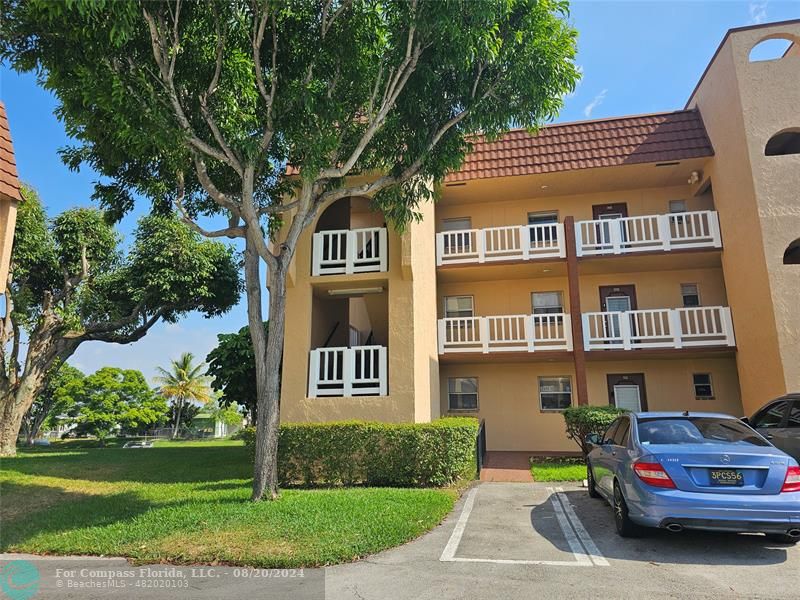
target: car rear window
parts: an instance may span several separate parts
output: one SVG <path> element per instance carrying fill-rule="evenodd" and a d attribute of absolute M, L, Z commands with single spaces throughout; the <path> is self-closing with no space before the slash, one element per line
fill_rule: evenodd
<path fill-rule="evenodd" d="M 637 429 L 640 443 L 647 445 L 670 444 L 735 444 L 759 446 L 766 446 L 770 444 L 751 429 L 736 419 L 727 419 L 711 417 L 690 417 L 646 418 L 638 420 Z"/>

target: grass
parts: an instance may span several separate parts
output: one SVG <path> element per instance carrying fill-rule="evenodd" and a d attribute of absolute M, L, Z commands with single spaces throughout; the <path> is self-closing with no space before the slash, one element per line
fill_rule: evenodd
<path fill-rule="evenodd" d="M 587 473 L 585 464 L 581 458 L 559 458 L 533 457 L 531 460 L 531 472 L 535 481 L 545 482 L 548 481 L 581 481 L 587 478 Z"/>
<path fill-rule="evenodd" d="M 452 508 L 458 491 L 450 489 L 349 488 L 310 490 L 284 490 L 275 502 L 249 503 L 251 468 L 242 442 L 161 442 L 151 449 L 79 448 L 67 442 L 20 452 L 17 458 L 3 460 L 0 472 L 0 519 L 3 525 L 0 535 L 0 551 L 45 554 L 125 555 L 136 562 L 219 563 L 265 567 L 291 567 L 324 565 L 352 560 L 409 541 L 435 526 Z"/>

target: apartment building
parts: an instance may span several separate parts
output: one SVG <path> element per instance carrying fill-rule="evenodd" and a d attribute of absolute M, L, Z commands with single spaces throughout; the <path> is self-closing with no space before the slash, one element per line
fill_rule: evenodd
<path fill-rule="evenodd" d="M 17 203 L 21 201 L 20 186 L 17 175 L 16 165 L 10 131 L 4 103 L 0 100 L 0 294 L 5 292 L 16 220 Z"/>
<path fill-rule="evenodd" d="M 568 405 L 611 404 L 633 410 L 697 410 L 747 414 L 774 397 L 800 387 L 800 20 L 729 30 L 683 110 L 552 125 L 534 135 L 514 130 L 496 142 L 478 141 L 460 170 L 448 176 L 439 191 L 439 202 L 422 206 L 423 218 L 399 234 L 362 198 L 346 198 L 324 208 L 314 226 L 302 237 L 290 275 L 281 403 L 285 421 L 360 419 L 422 422 L 444 415 L 473 415 L 485 421 L 488 449 L 559 453 L 576 450 L 566 438 L 561 410 Z M 775 38 L 784 40 L 787 49 L 771 60 L 751 60 L 753 47 Z"/>

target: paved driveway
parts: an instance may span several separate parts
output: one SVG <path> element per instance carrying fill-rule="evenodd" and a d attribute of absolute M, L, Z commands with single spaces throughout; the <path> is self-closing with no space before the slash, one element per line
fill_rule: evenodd
<path fill-rule="evenodd" d="M 623 540 L 614 533 L 611 510 L 603 501 L 589 499 L 585 491 L 574 486 L 525 483 L 480 483 L 466 493 L 443 524 L 416 541 L 356 563 L 319 570 L 306 570 L 302 579 L 276 581 L 250 576 L 233 577 L 232 569 L 219 567 L 212 573 L 195 571 L 186 587 L 148 588 L 66 589 L 54 575 L 56 569 L 89 566 L 94 569 L 130 568 L 123 559 L 55 558 L 35 561 L 42 574 L 40 598 L 297 598 L 320 599 L 324 576 L 325 598 L 346 600 L 411 599 L 416 600 L 538 598 L 549 600 L 557 598 L 726 598 L 798 598 L 797 575 L 800 571 L 800 547 L 770 543 L 763 536 L 691 532 L 673 533 L 657 531 L 642 539 Z"/>

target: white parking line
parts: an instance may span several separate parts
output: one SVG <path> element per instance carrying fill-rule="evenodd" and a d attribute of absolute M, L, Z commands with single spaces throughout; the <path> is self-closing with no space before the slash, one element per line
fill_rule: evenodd
<path fill-rule="evenodd" d="M 583 546 L 590 556 L 593 563 L 598 566 L 609 566 L 609 563 L 601 553 L 589 534 L 584 527 L 574 510 L 562 487 L 557 487 L 555 495 L 560 501 L 568 518 L 575 530 Z"/>
<path fill-rule="evenodd" d="M 584 552 L 584 548 L 576 534 L 586 533 L 578 521 L 580 530 L 576 527 L 574 532 L 570 525 L 571 521 L 565 508 L 572 510 L 568 503 L 563 506 L 552 488 L 547 488 L 550 493 L 550 500 L 560 527 L 576 560 L 572 561 L 532 560 L 455 557 L 455 555 L 465 531 L 468 520 L 474 505 L 478 487 L 476 487 L 468 492 L 462 511 L 451 535 L 440 557 L 440 562 L 460 562 L 514 565 L 571 566 L 589 567 L 603 564 Z M 606 561 L 597 553 L 601 561 Z M 596 548 L 590 539 L 592 547 Z"/>

